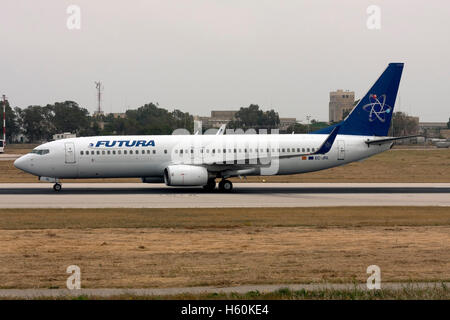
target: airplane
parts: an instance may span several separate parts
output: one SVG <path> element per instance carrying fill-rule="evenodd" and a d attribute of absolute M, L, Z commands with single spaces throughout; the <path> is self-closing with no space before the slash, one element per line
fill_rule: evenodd
<path fill-rule="evenodd" d="M 215 135 L 153 135 L 131 136 L 103 136 L 70 138 L 44 143 L 14 162 L 15 167 L 28 173 L 38 176 L 39 180 L 54 183 L 53 188 L 58 193 L 62 187 L 60 179 L 106 178 L 140 178 L 145 183 L 164 183 L 168 186 L 196 186 L 212 192 L 217 187 L 216 180 L 220 180 L 217 188 L 224 193 L 232 191 L 233 185 L 229 178 L 263 175 L 289 175 L 322 170 L 361 160 L 390 149 L 395 140 L 413 137 L 389 137 L 388 134 L 404 63 L 390 63 L 375 83 L 342 122 L 308 134 L 223 134 L 224 127 Z"/>

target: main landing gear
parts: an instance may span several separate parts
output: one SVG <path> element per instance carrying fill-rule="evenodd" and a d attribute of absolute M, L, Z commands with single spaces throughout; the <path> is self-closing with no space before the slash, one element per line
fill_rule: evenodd
<path fill-rule="evenodd" d="M 202 187 L 207 191 L 212 191 L 216 188 L 216 184 L 215 179 L 208 179 L 208 181 L 206 185 Z"/>
<path fill-rule="evenodd" d="M 219 190 L 223 192 L 231 192 L 233 188 L 233 185 L 231 181 L 224 179 L 219 182 Z"/>
<path fill-rule="evenodd" d="M 233 185 L 231 181 L 224 179 L 222 179 L 219 183 L 219 191 L 224 192 L 229 192 L 233 189 Z M 209 179 L 206 185 L 202 187 L 205 189 L 203 190 L 210 191 L 214 191 L 216 187 L 216 184 L 215 179 Z"/>
<path fill-rule="evenodd" d="M 59 183 L 55 183 L 53 186 L 53 190 L 56 192 L 60 192 L 62 188 L 62 185 Z"/>

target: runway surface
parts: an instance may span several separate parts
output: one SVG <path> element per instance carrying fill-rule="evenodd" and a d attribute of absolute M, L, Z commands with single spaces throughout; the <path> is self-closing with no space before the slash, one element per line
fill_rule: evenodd
<path fill-rule="evenodd" d="M 0 161 L 11 161 L 15 160 L 21 156 L 23 155 L 17 154 L 0 154 Z"/>
<path fill-rule="evenodd" d="M 30 299 L 34 298 L 53 297 L 51 298 L 64 297 L 90 296 L 99 297 L 108 297 L 125 295 L 140 296 L 154 296 L 184 294 L 233 293 L 244 294 L 253 291 L 259 291 L 260 293 L 273 292 L 283 288 L 288 288 L 293 291 L 305 290 L 309 291 L 326 290 L 354 290 L 355 288 L 361 290 L 367 290 L 367 284 L 284 284 L 282 285 L 246 285 L 231 287 L 195 287 L 173 288 L 124 289 L 116 288 L 71 290 L 65 289 L 0 289 L 0 298 L 26 298 Z M 386 290 L 425 289 L 442 288 L 450 285 L 450 282 L 436 282 L 402 283 L 382 283 L 381 288 Z"/>
<path fill-rule="evenodd" d="M 53 191 L 51 183 L 31 183 L 9 184 L 0 184 L 0 208 L 118 208 L 122 207 L 133 208 L 181 208 L 248 207 L 308 207 L 331 206 L 450 206 L 450 183 L 375 183 L 371 184 L 363 183 L 235 183 L 232 193 L 222 193 L 218 191 L 211 193 L 206 192 L 201 188 L 179 188 L 167 187 L 161 184 L 119 183 L 65 183 L 61 192 L 57 193 Z"/>

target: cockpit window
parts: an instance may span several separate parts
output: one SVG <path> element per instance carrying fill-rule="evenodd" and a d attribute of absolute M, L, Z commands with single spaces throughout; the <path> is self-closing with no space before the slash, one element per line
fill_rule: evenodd
<path fill-rule="evenodd" d="M 31 152 L 31 153 L 40 155 L 44 155 L 49 153 L 49 149 L 33 149 Z"/>

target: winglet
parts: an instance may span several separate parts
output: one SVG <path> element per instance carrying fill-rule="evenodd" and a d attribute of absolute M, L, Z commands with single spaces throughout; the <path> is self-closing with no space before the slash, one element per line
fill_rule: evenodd
<path fill-rule="evenodd" d="M 226 125 L 227 124 L 225 124 L 221 125 L 221 126 L 217 132 L 216 135 L 223 135 L 225 133 Z"/>
<path fill-rule="evenodd" d="M 335 127 L 327 138 L 317 151 L 314 153 L 312 154 L 324 154 L 328 153 L 331 149 L 337 135 L 341 126 L 339 125 Z"/>

